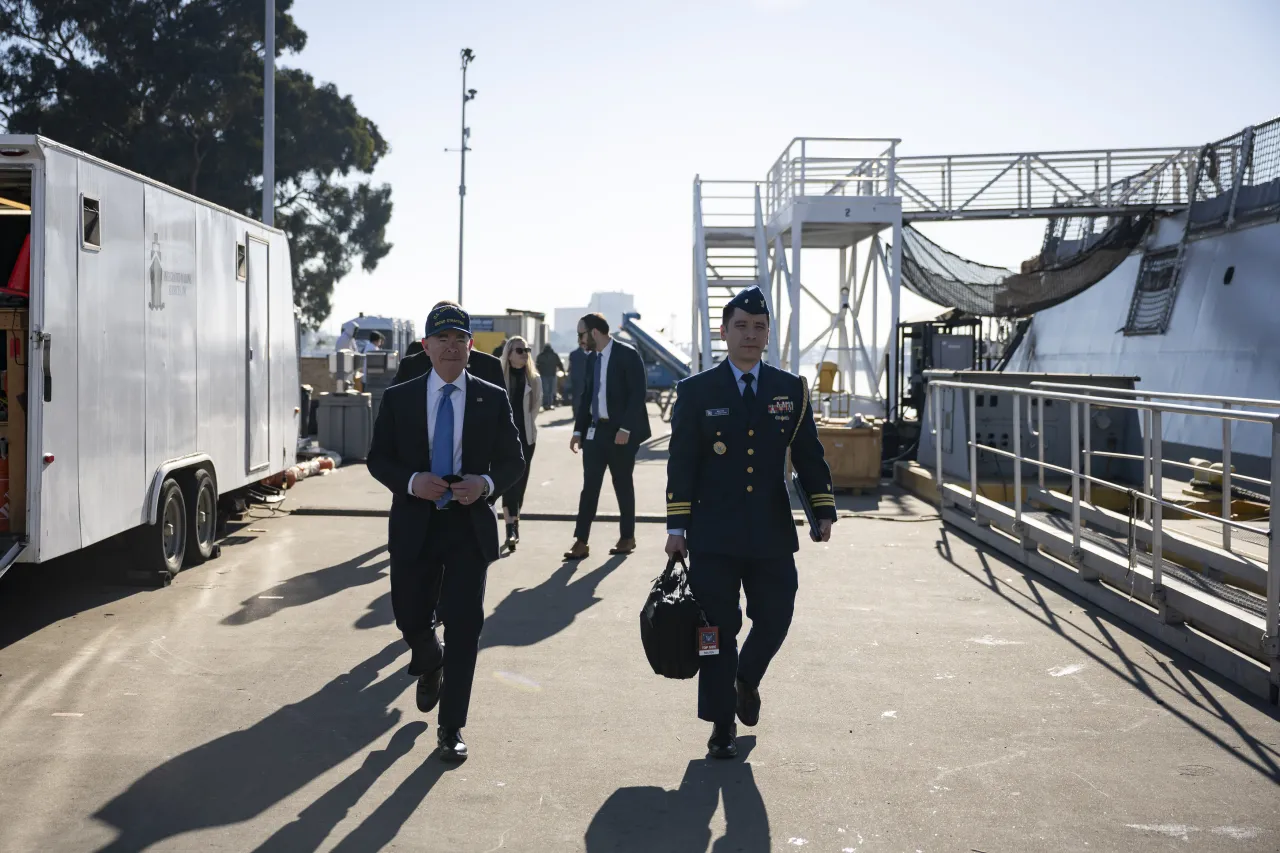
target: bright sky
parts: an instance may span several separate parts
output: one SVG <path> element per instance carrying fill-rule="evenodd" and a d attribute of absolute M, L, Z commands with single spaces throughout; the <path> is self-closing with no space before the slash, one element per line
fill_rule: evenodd
<path fill-rule="evenodd" d="M 452 2 L 301 0 L 294 11 L 310 42 L 302 55 L 286 59 L 352 95 L 361 111 L 377 122 L 393 149 L 375 176 L 393 185 L 392 252 L 372 275 L 354 274 L 338 286 L 329 327 L 362 312 L 422 319 L 432 302 L 457 295 L 458 156 L 443 151 L 458 146 L 460 99 L 459 49 L 470 46 L 477 54 L 467 82 L 480 93 L 468 108 L 472 150 L 468 157 L 464 304 L 475 313 L 583 305 L 594 290 L 628 290 L 655 327 L 678 315 L 679 340 L 689 338 L 693 177 L 759 179 L 794 136 L 899 136 L 902 155 L 1200 144 L 1272 117 L 1278 112 L 1280 3 L 1274 1 L 1080 0 L 1071 3 L 923 0 L 907 3 L 852 0 L 540 0 L 459 0 Z M 944 246 L 977 260 L 1013 266 L 1039 249 L 1041 224 L 981 225 L 946 223 L 926 230 Z M 836 283 L 806 276 L 806 285 L 835 293 Z"/>

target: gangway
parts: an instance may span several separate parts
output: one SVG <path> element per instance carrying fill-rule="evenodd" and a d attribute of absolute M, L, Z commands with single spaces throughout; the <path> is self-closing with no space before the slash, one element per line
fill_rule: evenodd
<path fill-rule="evenodd" d="M 725 356 L 716 334 L 724 305 L 740 287 L 756 283 L 766 294 L 775 322 L 768 359 L 798 373 L 801 362 L 819 347 L 835 353 L 843 384 L 855 397 L 885 408 L 885 400 L 899 401 L 897 370 L 886 370 L 886 364 L 899 365 L 898 338 L 903 224 L 920 221 L 989 220 L 1065 216 L 1120 217 L 1143 212 L 1174 213 L 1187 207 L 1204 172 L 1231 174 L 1247 161 L 1246 150 L 1190 146 L 957 155 L 899 156 L 899 139 L 798 137 L 790 142 L 762 180 L 694 180 L 693 340 L 693 370 L 709 368 Z M 801 272 L 804 249 L 831 249 L 839 253 L 835 296 Z M 811 300 L 829 319 L 826 328 L 801 338 L 800 318 L 802 300 Z M 881 290 L 888 290 L 889 328 L 879 328 Z M 837 346 L 826 343 L 838 333 Z M 869 312 L 870 330 L 862 323 Z"/>
<path fill-rule="evenodd" d="M 675 384 L 691 375 L 690 359 L 660 334 L 653 332 L 641 323 L 641 314 L 633 312 L 623 314 L 622 332 L 636 347 L 645 365 L 648 395 L 659 403 L 662 418 L 668 419 L 670 406 L 673 399 Z"/>
<path fill-rule="evenodd" d="M 929 383 L 925 427 L 932 439 L 933 458 L 920 462 L 930 465 L 944 522 L 1057 582 L 1275 704 L 1280 704 L 1280 553 L 1271 521 L 1236 520 L 1226 499 L 1221 517 L 1171 502 L 1163 493 L 1164 468 L 1192 467 L 1164 456 L 1164 429 L 1172 418 L 1211 418 L 1224 424 L 1223 492 L 1231 494 L 1231 432 L 1242 424 L 1259 425 L 1270 433 L 1270 477 L 1236 476 L 1273 507 L 1280 482 L 1280 401 L 1223 398 L 1077 384 L 1030 382 L 1025 386 L 934 378 Z M 1139 416 L 1144 424 L 1141 454 L 1101 451 L 1088 446 L 1094 414 Z M 984 495 L 978 480 L 979 461 L 1002 458 L 1012 469 L 1012 499 L 1002 502 Z M 999 442 L 977 430 L 977 413 L 986 408 L 988 420 L 995 395 L 1012 395 L 1007 431 Z M 1143 464 L 1140 484 L 1097 476 L 1094 460 L 1114 457 Z M 1045 429 L 1044 413 L 1046 405 L 1069 406 L 1067 436 Z M 1179 527 L 1178 517 L 1222 527 L 1221 546 Z M 1097 488 L 1128 496 L 1128 514 L 1107 510 L 1091 501 Z M 1046 463 L 1046 445 L 1066 440 L 1070 465 Z M 1046 487 L 1046 472 L 1069 479 L 1069 493 Z M 1247 539 L 1248 547 L 1235 547 L 1230 532 Z M 1023 480 L 1026 466 L 1036 473 L 1031 484 Z"/>

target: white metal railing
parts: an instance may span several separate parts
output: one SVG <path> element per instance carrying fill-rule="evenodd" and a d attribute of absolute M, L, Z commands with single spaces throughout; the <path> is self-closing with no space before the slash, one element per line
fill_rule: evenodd
<path fill-rule="evenodd" d="M 704 180 L 694 179 L 700 206 L 700 219 L 704 228 L 749 228 L 753 226 L 755 217 L 754 202 L 757 190 L 761 185 L 759 181 L 731 180 Z"/>
<path fill-rule="evenodd" d="M 1232 528 L 1256 533 L 1267 538 L 1266 635 L 1272 657 L 1280 659 L 1280 543 L 1269 529 L 1233 520 L 1229 514 L 1220 518 L 1169 502 L 1162 497 L 1162 468 L 1165 463 L 1162 448 L 1162 419 L 1166 414 L 1218 418 L 1229 426 L 1233 421 L 1269 425 L 1272 437 L 1270 480 L 1249 479 L 1265 487 L 1273 506 L 1280 481 L 1280 413 L 1168 403 L 1155 399 L 1138 399 L 1134 396 L 1182 399 L 1184 394 L 1114 389 L 1038 382 L 1031 387 L 974 384 L 948 380 L 931 380 L 929 390 L 935 450 L 935 475 L 941 501 L 944 481 L 942 438 L 940 431 L 942 390 L 947 389 L 968 392 L 968 415 L 969 493 L 972 510 L 977 514 L 978 492 L 977 460 L 979 451 L 1014 460 L 1014 522 L 1022 524 L 1022 465 L 1037 465 L 1042 487 L 1046 469 L 1071 477 L 1071 522 L 1074 554 L 1080 553 L 1082 529 L 1081 514 L 1082 484 L 1095 484 L 1125 492 L 1150 507 L 1152 581 L 1158 591 L 1163 582 L 1163 511 L 1166 507 Z M 1147 472 L 1141 489 L 1099 477 L 1083 469 L 1081 462 L 1081 407 L 1096 406 L 1139 411 L 1151 427 L 1145 431 L 1143 462 Z M 978 443 L 976 429 L 976 393 L 1013 394 L 1012 452 Z M 1070 403 L 1071 469 L 1045 462 L 1043 407 L 1045 399 Z M 1039 436 L 1037 459 L 1024 457 L 1021 446 L 1022 400 L 1036 403 L 1039 410 L 1038 426 L 1031 434 Z M 1245 398 L 1205 398 L 1208 402 L 1237 404 Z M 1051 390 L 1047 387 L 1087 389 L 1087 394 L 1066 390 Z M 1280 408 L 1280 401 L 1262 401 L 1274 408 Z"/>
<path fill-rule="evenodd" d="M 889 138 L 851 138 L 803 137 L 792 140 L 770 169 L 765 184 L 765 215 L 772 216 L 795 199 L 807 196 L 893 196 L 896 192 L 895 177 L 896 147 L 900 140 Z"/>
<path fill-rule="evenodd" d="M 1229 411 L 1236 407 L 1280 410 L 1280 401 L 1267 399 L 1154 391 L 1138 389 L 1114 389 L 1095 386 L 1033 381 L 1031 387 L 1050 387 L 1072 392 L 1130 397 L 1139 400 L 1173 400 L 1218 406 Z M 1233 480 L 1261 486 L 1271 486 L 1271 481 L 1235 473 L 1231 470 L 1232 458 L 1232 438 L 1231 421 L 1224 419 L 1222 425 L 1222 485 L 1221 518 L 1231 518 Z M 1086 471 L 1093 471 L 1091 461 L 1093 457 L 1135 460 L 1141 459 L 1144 463 L 1143 483 L 1145 488 L 1149 485 L 1151 474 L 1150 454 L 1151 426 L 1149 419 L 1143 418 L 1143 438 L 1145 451 L 1143 455 L 1093 451 L 1090 445 L 1090 433 L 1086 430 L 1084 451 Z M 1228 551 L 1232 550 L 1231 532 L 1232 526 L 1224 524 L 1222 528 L 1222 548 Z M 1181 468 L 1195 472 L 1204 470 L 1196 466 L 1173 460 L 1163 460 L 1162 465 Z M 1085 402 L 1084 419 L 1087 424 L 1090 416 L 1090 404 Z M 1087 482 L 1085 501 L 1091 501 L 1091 484 Z M 1151 504 L 1144 506 L 1144 519 L 1149 521 Z"/>
<path fill-rule="evenodd" d="M 907 157 L 898 158 L 896 165 L 897 182 L 904 215 L 914 220 L 1096 214 L 1113 215 L 1127 211 L 1184 207 L 1190 202 L 1197 148 L 1153 148 Z"/>

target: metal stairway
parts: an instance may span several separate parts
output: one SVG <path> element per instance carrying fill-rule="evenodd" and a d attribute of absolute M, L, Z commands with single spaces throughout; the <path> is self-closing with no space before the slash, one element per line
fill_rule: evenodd
<path fill-rule="evenodd" d="M 695 371 L 710 368 L 725 358 L 725 345 L 716 331 L 725 305 L 742 289 L 751 285 L 760 286 L 772 306 L 768 277 L 768 253 L 758 185 L 754 182 L 707 182 L 697 178 L 694 185 L 695 254 L 694 263 L 696 286 L 692 351 Z M 706 323 L 699 322 L 699 317 L 708 318 Z"/>

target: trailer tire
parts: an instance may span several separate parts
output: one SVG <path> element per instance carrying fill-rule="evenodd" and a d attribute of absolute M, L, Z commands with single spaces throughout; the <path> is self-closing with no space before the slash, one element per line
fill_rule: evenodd
<path fill-rule="evenodd" d="M 197 469 L 183 490 L 187 513 L 187 530 L 185 554 L 185 566 L 193 566 L 205 562 L 214 556 L 216 540 L 218 536 L 218 497 L 213 477 L 207 469 Z"/>
<path fill-rule="evenodd" d="M 161 585 L 165 585 L 182 570 L 186 554 L 189 518 L 182 489 L 176 480 L 168 479 L 162 484 L 156 524 L 144 525 L 139 531 L 140 535 L 138 539 L 139 562 L 143 571 L 152 575 Z"/>

